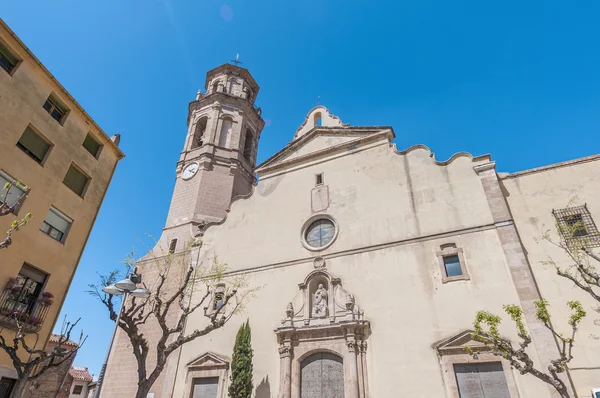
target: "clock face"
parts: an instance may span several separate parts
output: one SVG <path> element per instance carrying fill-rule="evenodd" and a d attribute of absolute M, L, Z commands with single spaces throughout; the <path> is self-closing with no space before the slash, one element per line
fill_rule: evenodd
<path fill-rule="evenodd" d="M 187 180 L 193 177 L 197 172 L 199 168 L 198 164 L 196 163 L 191 163 L 185 167 L 182 173 L 182 179 Z"/>

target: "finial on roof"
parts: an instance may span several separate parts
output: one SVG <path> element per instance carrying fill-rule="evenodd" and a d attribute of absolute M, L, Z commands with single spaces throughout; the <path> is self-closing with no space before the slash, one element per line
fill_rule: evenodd
<path fill-rule="evenodd" d="M 240 62 L 239 59 L 239 54 L 236 54 L 236 56 L 235 60 L 229 61 L 231 62 L 235 65 L 238 66 L 238 64 L 242 64 L 241 60 Z"/>
<path fill-rule="evenodd" d="M 115 134 L 110 138 L 116 146 L 118 146 L 120 142 L 121 135 L 119 134 Z"/>

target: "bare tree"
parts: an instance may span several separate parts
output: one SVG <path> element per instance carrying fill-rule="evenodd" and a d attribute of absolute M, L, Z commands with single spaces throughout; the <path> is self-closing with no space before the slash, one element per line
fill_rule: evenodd
<path fill-rule="evenodd" d="M 18 191 L 23 193 L 21 193 L 12 204 L 9 204 L 9 196 L 21 185 L 19 181 L 12 180 L 14 181 L 9 182 L 4 185 L 2 194 L 0 192 L 0 217 L 3 216 L 14 213 L 19 207 L 27 196 L 29 192 L 29 188 L 26 186 L 21 187 Z M 0 240 L 0 249 L 7 248 L 12 242 L 12 234 L 28 223 L 32 216 L 32 213 L 28 213 L 21 219 L 14 220 L 7 232 L 6 237 L 2 240 Z"/>
<path fill-rule="evenodd" d="M 18 378 L 11 394 L 11 398 L 20 398 L 25 396 L 25 390 L 27 383 L 41 376 L 50 369 L 59 366 L 72 358 L 85 342 L 87 336 L 83 337 L 83 331 L 81 331 L 78 342 L 74 346 L 70 338 L 72 331 L 78 323 L 80 319 L 73 323 L 68 322 L 63 325 L 59 339 L 51 350 L 46 351 L 42 349 L 36 349 L 27 344 L 23 330 L 24 323 L 15 318 L 17 328 L 14 339 L 11 342 L 6 340 L 4 336 L 0 333 L 0 348 L 6 352 L 10 358 L 17 373 Z M 28 358 L 22 360 L 22 356 Z M 69 348 L 65 347 L 69 344 Z"/>
<path fill-rule="evenodd" d="M 215 256 L 211 267 L 202 268 L 192 260 L 201 248 L 190 246 L 176 254 L 169 252 L 165 255 L 157 256 L 150 254 L 151 259 L 143 261 L 142 266 L 149 273 L 157 271 L 151 287 L 144 285 L 151 293 L 150 299 L 130 297 L 122 303 L 118 327 L 122 329 L 129 338 L 138 367 L 138 380 L 136 398 L 145 398 L 164 368 L 170 355 L 183 345 L 223 327 L 233 316 L 241 311 L 245 302 L 256 289 L 248 288 L 244 277 L 224 277 L 226 265 L 219 263 Z M 116 322 L 118 315 L 115 305 L 115 296 L 101 292 L 102 287 L 115 283 L 118 279 L 119 271 L 115 271 L 105 276 L 100 276 L 100 285 L 90 285 L 89 292 L 108 308 L 110 319 Z M 186 328 L 189 316 L 202 307 L 207 320 L 203 328 L 192 330 Z M 158 341 L 149 341 L 144 334 L 151 326 L 160 330 Z M 152 365 L 148 361 L 148 354 L 153 346 L 156 351 L 156 363 Z M 127 262 L 130 268 L 135 265 L 131 255 Z"/>
<path fill-rule="evenodd" d="M 479 311 L 476 316 L 472 338 L 484 344 L 491 349 L 492 354 L 505 358 L 516 369 L 522 374 L 530 374 L 555 388 L 563 398 L 571 398 L 568 387 L 561 378 L 560 374 L 566 371 L 568 364 L 572 359 L 572 350 L 579 324 L 586 314 L 579 302 L 571 301 L 567 304 L 572 312 L 568 322 L 571 329 L 568 337 L 564 337 L 551 325 L 548 304 L 544 299 L 534 302 L 537 308 L 536 317 L 549 329 L 559 342 L 559 356 L 550 362 L 547 371 L 537 368 L 526 350 L 532 341 L 531 337 L 527 332 L 523 322 L 523 310 L 517 305 L 505 305 L 504 309 L 515 324 L 520 341 L 515 348 L 510 340 L 501 336 L 498 328 L 501 322 L 500 316 L 484 311 Z M 473 355 L 473 348 L 465 347 L 466 351 Z"/>

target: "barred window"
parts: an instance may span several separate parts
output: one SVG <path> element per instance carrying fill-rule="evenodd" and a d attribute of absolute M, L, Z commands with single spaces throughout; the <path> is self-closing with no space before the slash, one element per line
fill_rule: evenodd
<path fill-rule="evenodd" d="M 596 247 L 600 246 L 600 235 L 586 204 L 582 206 L 570 207 L 565 209 L 553 210 L 553 214 L 556 220 L 558 231 L 567 244 L 571 244 L 588 247 Z"/>

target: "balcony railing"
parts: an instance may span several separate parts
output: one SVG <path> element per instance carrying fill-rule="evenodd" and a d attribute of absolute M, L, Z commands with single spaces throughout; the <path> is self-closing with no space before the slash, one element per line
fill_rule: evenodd
<path fill-rule="evenodd" d="M 33 333 L 39 331 L 44 322 L 46 316 L 53 301 L 47 297 L 43 297 L 39 298 L 31 296 L 14 287 L 9 289 L 5 289 L 0 296 L 0 323 L 4 326 L 13 329 L 21 328 L 21 331 L 25 333 Z"/>

